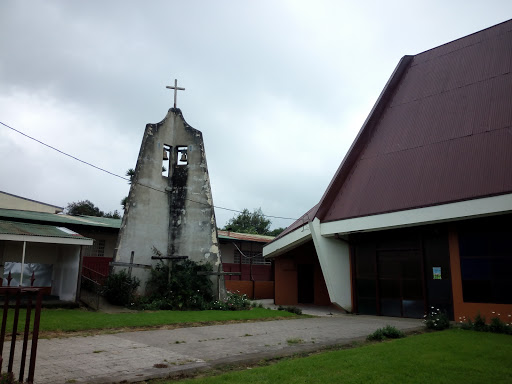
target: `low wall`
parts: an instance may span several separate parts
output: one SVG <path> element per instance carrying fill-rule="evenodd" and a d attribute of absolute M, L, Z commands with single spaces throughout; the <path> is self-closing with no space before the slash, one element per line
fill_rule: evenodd
<path fill-rule="evenodd" d="M 233 292 L 237 292 L 237 291 L 241 294 L 246 294 L 249 298 L 253 300 L 262 299 L 274 299 L 274 282 L 270 281 L 249 281 L 225 280 L 226 290 Z"/>

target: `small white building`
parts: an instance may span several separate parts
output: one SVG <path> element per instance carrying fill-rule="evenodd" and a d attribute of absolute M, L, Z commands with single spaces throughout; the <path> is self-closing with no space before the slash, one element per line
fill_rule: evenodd
<path fill-rule="evenodd" d="M 80 272 L 80 255 L 82 246 L 91 246 L 94 241 L 64 227 L 0 220 L 0 273 L 3 277 L 2 285 L 7 286 L 10 278 L 10 286 L 31 286 L 33 281 L 33 287 L 43 287 L 47 289 L 47 293 L 57 297 L 63 301 L 76 301 Z"/>

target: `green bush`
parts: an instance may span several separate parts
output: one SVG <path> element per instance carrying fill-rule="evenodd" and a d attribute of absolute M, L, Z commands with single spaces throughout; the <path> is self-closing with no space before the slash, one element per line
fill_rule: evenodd
<path fill-rule="evenodd" d="M 210 304 L 209 309 L 216 310 L 247 310 L 251 308 L 251 303 L 246 294 L 241 295 L 238 291 L 236 292 L 229 292 L 228 290 L 226 300 L 215 301 Z"/>
<path fill-rule="evenodd" d="M 300 308 L 293 306 L 281 306 L 281 304 L 278 308 L 278 310 L 285 311 L 295 314 L 300 315 L 302 315 L 302 311 Z"/>
<path fill-rule="evenodd" d="M 207 275 L 199 275 L 198 272 L 209 272 L 213 269 L 209 263 L 202 264 L 189 260 L 184 260 L 177 262 L 173 262 L 171 270 L 169 270 L 169 265 L 160 261 L 151 271 L 151 275 L 147 283 L 147 297 L 141 298 L 137 301 L 137 306 L 142 309 L 155 310 L 159 309 L 166 310 L 202 310 L 207 308 L 213 299 L 212 290 L 212 283 L 210 279 Z"/>
<path fill-rule="evenodd" d="M 473 330 L 478 331 L 484 331 L 482 332 L 488 331 L 488 327 L 486 323 L 486 318 L 479 313 L 478 313 L 475 318 L 473 322 Z"/>
<path fill-rule="evenodd" d="M 140 280 L 127 274 L 125 270 L 121 270 L 120 272 L 110 274 L 106 280 L 102 289 L 102 294 L 111 304 L 125 306 L 130 305 L 134 300 L 134 294 L 140 284 Z"/>
<path fill-rule="evenodd" d="M 383 328 L 380 328 L 371 334 L 367 336 L 367 340 L 372 341 L 381 341 L 385 339 L 394 339 L 401 338 L 405 337 L 405 334 L 393 326 L 387 325 Z"/>
<path fill-rule="evenodd" d="M 434 307 L 431 307 L 431 311 L 425 316 L 424 322 L 427 329 L 439 330 L 443 330 L 449 328 L 450 324 L 449 318 L 447 314 L 439 309 L 435 309 Z"/>
<path fill-rule="evenodd" d="M 498 316 L 492 318 L 490 324 L 486 324 L 485 317 L 478 312 L 473 321 L 472 322 L 470 317 L 463 316 L 459 317 L 459 322 L 458 324 L 460 329 L 482 332 L 503 333 L 501 334 L 512 335 L 512 323 L 511 314 L 502 316 L 509 322 L 504 321 L 500 319 L 501 314 L 497 313 Z M 496 311 L 491 313 L 496 314 Z"/>
<path fill-rule="evenodd" d="M 506 334 L 512 335 L 512 330 L 511 323 L 507 323 L 503 321 L 498 317 L 492 318 L 490 324 L 486 324 L 486 318 L 479 313 L 475 317 L 473 321 L 469 317 L 466 321 L 465 315 L 459 323 L 459 327 L 464 330 L 472 330 L 482 332 L 488 332 Z M 498 316 L 500 315 L 498 312 Z"/>
<path fill-rule="evenodd" d="M 491 319 L 491 322 L 488 327 L 489 331 L 494 333 L 511 334 L 512 334 L 512 330 L 509 325 L 508 325 L 502 321 L 501 322 L 501 318 L 495 317 Z"/>

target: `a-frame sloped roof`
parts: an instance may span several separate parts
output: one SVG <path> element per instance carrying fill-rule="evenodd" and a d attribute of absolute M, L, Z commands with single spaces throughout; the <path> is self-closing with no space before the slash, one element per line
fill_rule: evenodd
<path fill-rule="evenodd" d="M 397 68 L 321 200 L 316 216 L 323 222 L 333 221 L 498 195 L 512 193 L 512 20 L 416 55 L 404 57 Z"/>

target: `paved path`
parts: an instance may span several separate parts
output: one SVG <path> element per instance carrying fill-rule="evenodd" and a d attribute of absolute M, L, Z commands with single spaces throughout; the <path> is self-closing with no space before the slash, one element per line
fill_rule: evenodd
<path fill-rule="evenodd" d="M 355 339 L 362 338 L 379 328 L 389 324 L 403 330 L 413 330 L 422 326 L 421 320 L 366 316 L 336 315 L 329 317 L 220 325 L 169 330 L 158 330 L 120 333 L 116 334 L 56 339 L 43 339 L 39 340 L 35 379 L 36 384 L 89 383 L 135 382 L 153 378 L 169 376 L 231 363 L 253 363 L 265 358 L 290 355 L 295 353 L 315 350 L 331 345 L 347 343 Z"/>

